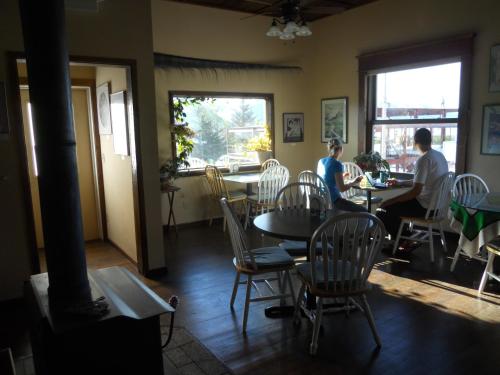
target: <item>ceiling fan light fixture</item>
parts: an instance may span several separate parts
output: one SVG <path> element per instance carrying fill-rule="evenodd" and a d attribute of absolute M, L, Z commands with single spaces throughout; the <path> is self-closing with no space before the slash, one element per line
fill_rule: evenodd
<path fill-rule="evenodd" d="M 286 34 L 292 34 L 298 32 L 300 28 L 299 27 L 294 21 L 288 21 L 285 26 L 284 30 L 282 31 Z"/>
<path fill-rule="evenodd" d="M 279 38 L 282 40 L 291 40 L 295 39 L 295 35 L 292 33 L 282 32 L 282 33 Z"/>
<path fill-rule="evenodd" d="M 273 20 L 272 24 L 268 31 L 267 30 L 266 36 L 271 37 L 278 37 L 282 35 L 282 32 L 278 26 L 275 20 Z"/>
<path fill-rule="evenodd" d="M 308 26 L 304 23 L 299 29 L 296 33 L 297 36 L 304 37 L 311 36 L 312 34 L 312 32 Z"/>

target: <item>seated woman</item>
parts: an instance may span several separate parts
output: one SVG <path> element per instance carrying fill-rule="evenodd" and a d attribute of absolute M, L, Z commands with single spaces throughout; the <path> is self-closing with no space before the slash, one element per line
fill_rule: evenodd
<path fill-rule="evenodd" d="M 316 173 L 324 179 L 330 191 L 332 201 L 336 209 L 345 211 L 358 212 L 368 212 L 365 208 L 350 201 L 342 198 L 340 193 L 346 191 L 359 183 L 363 177 L 361 176 L 347 183 L 344 182 L 344 168 L 342 164 L 339 160 L 343 152 L 343 147 L 341 141 L 335 138 L 329 139 L 328 146 L 329 156 L 319 160 Z"/>
<path fill-rule="evenodd" d="M 391 240 L 395 240 L 401 221 L 401 216 L 425 217 L 428 206 L 429 207 L 435 186 L 440 177 L 448 172 L 448 164 L 443 154 L 431 148 L 432 138 L 431 132 L 425 128 L 419 128 L 414 135 L 414 142 L 415 146 L 422 154 L 416 162 L 415 168 L 415 172 L 413 180 L 405 181 L 391 180 L 388 182 L 392 185 L 407 186 L 412 188 L 409 191 L 383 202 L 377 211 L 377 215 L 383 222 L 387 231 L 391 236 Z M 400 244 L 401 250 L 412 250 L 416 244 L 410 241 L 405 241 Z"/>

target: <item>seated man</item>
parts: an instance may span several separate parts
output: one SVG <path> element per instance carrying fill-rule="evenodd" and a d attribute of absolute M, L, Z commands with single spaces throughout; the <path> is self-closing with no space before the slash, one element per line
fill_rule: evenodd
<path fill-rule="evenodd" d="M 331 138 L 328 143 L 328 150 L 329 156 L 323 158 L 318 161 L 317 170 L 317 174 L 323 178 L 329 189 L 332 201 L 335 207 L 336 208 L 343 211 L 358 212 L 366 212 L 365 208 L 350 201 L 342 198 L 340 193 L 357 186 L 357 184 L 362 180 L 362 175 L 346 184 L 344 181 L 344 169 L 343 165 L 339 160 L 343 153 L 343 147 L 341 141 L 336 138 Z"/>
<path fill-rule="evenodd" d="M 401 221 L 401 216 L 407 216 L 424 217 L 432 199 L 433 191 L 436 187 L 435 185 L 441 176 L 448 173 L 448 164 L 443 154 L 431 148 L 432 136 L 430 131 L 425 128 L 420 128 L 415 132 L 414 139 L 415 147 L 423 154 L 416 162 L 413 181 L 406 181 L 390 180 L 389 183 L 393 185 L 405 186 L 412 187 L 409 191 L 383 202 L 377 211 L 377 215 L 383 222 L 387 231 L 391 236 L 391 240 L 395 240 Z M 410 250 L 413 246 L 407 241 L 400 245 L 405 250 Z"/>

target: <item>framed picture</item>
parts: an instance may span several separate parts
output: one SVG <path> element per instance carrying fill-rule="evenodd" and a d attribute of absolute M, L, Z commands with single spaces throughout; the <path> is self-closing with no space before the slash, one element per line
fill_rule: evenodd
<path fill-rule="evenodd" d="M 489 104 L 483 106 L 483 119 L 482 124 L 481 147 L 481 154 L 490 155 L 500 155 L 500 104 Z"/>
<path fill-rule="evenodd" d="M 348 142 L 348 97 L 340 97 L 338 98 L 329 98 L 321 100 L 321 141 L 326 144 L 331 137 L 341 138 L 344 143 Z"/>
<path fill-rule="evenodd" d="M 111 94 L 110 98 L 111 108 L 111 117 L 113 125 L 113 141 L 115 154 L 129 156 L 129 148 L 128 125 L 127 116 L 126 95 L 126 91 L 120 91 L 115 93 Z"/>
<path fill-rule="evenodd" d="M 99 134 L 104 135 L 108 135 L 112 134 L 112 124 L 110 106 L 110 85 L 108 81 L 96 88 L 97 107 L 99 127 Z"/>
<path fill-rule="evenodd" d="M 500 92 L 500 44 L 491 47 L 490 58 L 490 68 L 489 89 L 490 92 Z"/>
<path fill-rule="evenodd" d="M 5 135 L 5 136 L 9 134 L 9 130 L 8 115 L 7 110 L 6 95 L 5 86 L 4 82 L 0 82 L 0 135 Z"/>
<path fill-rule="evenodd" d="M 304 142 L 304 113 L 283 113 L 283 142 L 285 143 Z"/>

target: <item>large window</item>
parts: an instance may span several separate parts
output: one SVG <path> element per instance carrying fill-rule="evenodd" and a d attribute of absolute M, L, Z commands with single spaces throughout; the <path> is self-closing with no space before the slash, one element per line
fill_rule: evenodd
<path fill-rule="evenodd" d="M 432 131 L 432 147 L 445 155 L 450 171 L 455 171 L 457 143 L 457 128 L 459 101 L 461 62 L 454 62 L 445 64 L 433 65 L 419 68 L 378 73 L 372 78 L 375 82 L 374 108 L 372 123 L 372 150 L 377 151 L 388 161 L 392 171 L 399 172 L 412 173 L 419 155 L 413 144 L 413 135 L 417 128 L 425 127 Z"/>
<path fill-rule="evenodd" d="M 170 92 L 171 107 L 180 100 L 184 102 L 183 111 L 185 115 L 184 120 L 194 133 L 193 139 L 194 143 L 193 150 L 188 160 L 190 169 L 201 169 L 210 164 L 222 167 L 227 167 L 235 162 L 241 166 L 250 166 L 259 164 L 257 153 L 252 148 L 250 144 L 267 136 L 272 137 L 272 95 L 195 93 L 188 93 Z M 194 101 L 186 100 L 193 98 L 198 98 Z"/>

